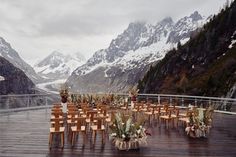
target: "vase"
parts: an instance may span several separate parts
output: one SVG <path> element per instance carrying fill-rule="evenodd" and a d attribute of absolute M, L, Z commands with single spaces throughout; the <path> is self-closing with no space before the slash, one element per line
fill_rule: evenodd
<path fill-rule="evenodd" d="M 208 126 L 202 129 L 198 128 L 193 131 L 191 130 L 187 133 L 189 137 L 194 138 L 196 138 L 207 137 L 209 133 L 209 128 L 211 127 Z"/>
<path fill-rule="evenodd" d="M 118 150 L 126 150 L 135 149 L 139 149 L 139 142 L 134 140 L 126 141 L 125 141 L 122 139 L 116 139 L 114 140 L 115 146 Z"/>
<path fill-rule="evenodd" d="M 145 144 L 145 145 L 147 144 L 146 139 L 146 137 L 142 137 L 144 138 L 139 138 L 128 140 L 130 141 L 125 141 L 124 139 L 118 138 L 114 138 L 113 143 L 114 141 L 115 147 L 119 150 L 128 150 L 126 151 L 133 149 L 131 150 L 138 149 L 139 149 L 141 144 Z"/>
<path fill-rule="evenodd" d="M 135 108 L 134 107 L 134 103 L 135 102 L 131 101 L 131 109 Z"/>

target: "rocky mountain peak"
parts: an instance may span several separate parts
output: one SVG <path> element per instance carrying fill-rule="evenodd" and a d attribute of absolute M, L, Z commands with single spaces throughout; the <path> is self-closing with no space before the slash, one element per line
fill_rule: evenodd
<path fill-rule="evenodd" d="M 34 66 L 35 70 L 41 75 L 47 78 L 55 79 L 59 79 L 59 78 L 63 79 L 69 76 L 76 68 L 77 67 L 82 65 L 85 61 L 84 57 L 80 54 L 79 53 L 69 54 L 66 55 L 58 51 L 54 51 Z"/>
<path fill-rule="evenodd" d="M 4 57 L 5 59 L 11 63 L 16 67 L 22 70 L 30 79 L 36 83 L 42 81 L 42 78 L 36 74 L 36 73 L 33 68 L 22 59 L 19 55 L 17 51 L 13 49 L 9 43 L 4 39 L 1 36 L 0 39 L 0 56 Z"/>
<path fill-rule="evenodd" d="M 165 18 L 156 24 L 159 25 L 160 25 L 164 27 L 166 26 L 170 26 L 173 25 L 174 22 L 173 21 L 171 17 L 167 17 Z"/>
<path fill-rule="evenodd" d="M 202 25 L 206 20 L 196 11 L 195 12 L 190 15 L 191 16 L 186 16 L 177 21 L 175 25 L 173 26 L 173 30 L 171 31 L 167 41 L 167 43 L 172 43 L 176 44 L 177 42 L 182 41 L 185 39 L 189 39 L 190 36 L 192 32 Z"/>
<path fill-rule="evenodd" d="M 124 32 L 130 33 L 131 36 L 134 32 L 135 32 L 144 28 L 146 23 L 141 21 L 137 21 L 135 22 L 131 22 L 128 26 L 128 27 Z"/>
<path fill-rule="evenodd" d="M 196 21 L 201 20 L 204 18 L 197 12 L 199 11 L 196 11 L 189 16 L 191 19 L 192 17 L 192 21 Z"/>

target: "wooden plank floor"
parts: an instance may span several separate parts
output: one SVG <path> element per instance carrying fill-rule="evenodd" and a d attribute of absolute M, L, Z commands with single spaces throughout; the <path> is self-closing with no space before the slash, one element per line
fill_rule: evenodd
<path fill-rule="evenodd" d="M 55 144 L 51 151 L 48 149 L 49 119 L 50 111 L 45 109 L 40 110 L 24 111 L 11 114 L 12 115 L 0 115 L 0 156 L 23 157 L 62 157 L 85 156 L 126 156 L 130 157 L 133 156 L 137 157 L 146 156 L 155 156 L 164 157 L 175 156 L 179 157 L 190 156 L 219 156 L 236 157 L 236 115 L 228 115 L 215 113 L 213 127 L 211 131 L 209 139 L 191 139 L 185 136 L 183 127 L 179 126 L 178 128 L 165 128 L 164 124 L 158 123 L 154 123 L 147 128 L 151 133 L 153 135 L 148 137 L 148 145 L 140 148 L 139 150 L 125 151 L 119 151 L 112 146 L 107 136 L 105 145 L 101 144 L 100 136 L 98 135 L 95 145 L 92 144 L 90 138 L 84 147 L 82 144 L 82 138 L 79 137 L 79 139 L 75 147 L 73 149 L 67 140 L 66 140 L 64 149 L 61 149 Z"/>

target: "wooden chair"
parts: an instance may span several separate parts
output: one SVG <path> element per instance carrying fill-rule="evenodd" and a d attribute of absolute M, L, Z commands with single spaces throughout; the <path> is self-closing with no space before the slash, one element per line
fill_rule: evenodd
<path fill-rule="evenodd" d="M 76 117 L 78 118 L 74 118 L 75 123 L 76 121 L 75 126 L 71 126 L 71 130 L 72 134 L 71 139 L 71 145 L 74 146 L 74 144 L 77 138 L 76 138 L 79 132 L 80 134 L 80 132 L 83 133 L 83 142 L 85 145 L 86 141 L 86 126 L 85 119 L 87 118 L 83 117 Z"/>
<path fill-rule="evenodd" d="M 191 110 L 188 109 L 184 115 L 183 116 L 179 114 L 180 116 L 179 121 L 181 121 L 183 125 L 184 124 L 186 127 L 188 125 L 190 121 L 189 120 L 189 119 L 191 115 L 196 116 L 198 115 L 197 109 Z"/>
<path fill-rule="evenodd" d="M 155 115 L 155 112 L 156 106 L 149 104 L 147 107 L 145 112 L 143 113 L 148 116 L 149 123 L 151 123 L 151 117 L 152 119 Z"/>
<path fill-rule="evenodd" d="M 89 130 L 90 127 L 88 126 L 90 126 L 97 121 L 95 118 L 97 115 L 98 111 L 91 110 L 87 111 L 86 116 L 86 128 L 89 128 L 85 130 Z"/>
<path fill-rule="evenodd" d="M 51 118 L 50 119 L 51 123 L 51 127 L 54 127 L 55 125 L 55 120 L 59 119 L 60 121 L 59 122 L 60 126 L 63 126 L 64 122 L 62 121 L 64 120 L 62 111 L 57 111 L 59 112 L 55 111 L 51 113 Z"/>
<path fill-rule="evenodd" d="M 99 116 L 102 117 L 108 117 L 108 110 L 107 106 L 102 106 L 99 113 L 100 113 Z"/>
<path fill-rule="evenodd" d="M 104 137 L 105 139 L 105 127 L 104 123 L 105 119 L 104 117 L 96 117 L 97 122 L 95 123 L 97 124 L 91 125 L 92 135 L 93 139 L 94 138 L 93 142 L 94 140 L 94 144 L 95 143 L 97 132 L 100 132 L 102 136 L 102 143 L 106 142 L 105 141 Z"/>
<path fill-rule="evenodd" d="M 170 109 L 168 111 L 167 109 L 165 115 L 160 116 L 160 119 L 163 119 L 165 122 L 165 124 L 168 128 L 169 126 L 170 121 L 174 118 L 172 116 L 171 118 L 172 112 L 174 110 Z M 166 123 L 167 123 L 167 124 L 166 125 Z"/>
<path fill-rule="evenodd" d="M 123 102 L 125 103 L 119 108 L 122 110 L 127 111 L 128 109 L 128 103 L 127 102 Z"/>
<path fill-rule="evenodd" d="M 161 105 L 157 105 L 155 111 L 154 110 L 155 118 L 157 116 L 159 122 L 159 118 L 161 115 Z"/>
<path fill-rule="evenodd" d="M 75 123 L 74 119 L 79 116 L 79 112 L 77 111 L 69 111 L 67 115 L 67 131 L 69 136 L 70 134 L 70 127 L 74 125 Z"/>
<path fill-rule="evenodd" d="M 180 117 L 179 114 L 179 109 L 177 108 L 173 108 L 173 113 L 172 111 L 171 117 L 173 120 L 174 123 L 176 119 L 176 126 L 178 126 L 178 122 Z"/>
<path fill-rule="evenodd" d="M 167 111 L 168 111 L 169 105 L 165 103 L 166 104 L 162 105 L 161 112 L 162 115 L 166 115 Z"/>
<path fill-rule="evenodd" d="M 137 118 L 137 117 L 139 114 L 139 113 L 143 112 L 144 107 L 144 103 L 135 103 L 134 107 L 135 108 L 131 111 L 134 112 L 134 117 Z"/>
<path fill-rule="evenodd" d="M 65 147 L 64 146 L 64 135 L 65 127 L 61 127 L 60 124 L 60 119 L 54 119 L 55 123 L 54 127 L 52 127 L 50 128 L 49 141 L 49 148 L 51 149 L 53 138 L 53 137 L 55 134 L 59 134 L 61 139 L 61 148 Z"/>

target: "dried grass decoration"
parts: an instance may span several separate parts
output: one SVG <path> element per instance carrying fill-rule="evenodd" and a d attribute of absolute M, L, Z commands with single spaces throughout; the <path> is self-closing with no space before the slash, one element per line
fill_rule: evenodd
<path fill-rule="evenodd" d="M 110 125 L 110 137 L 112 141 L 117 149 L 122 150 L 138 149 L 140 146 L 141 145 L 146 145 L 147 143 L 147 136 L 145 130 L 145 129 L 143 126 L 145 119 L 143 119 L 143 117 L 138 119 L 136 122 L 133 122 L 132 117 L 131 115 L 127 115 L 123 113 L 118 112 L 115 116 L 115 118 L 112 125 Z"/>
<path fill-rule="evenodd" d="M 68 87 L 66 85 L 62 85 L 60 91 L 61 101 L 62 103 L 66 103 L 68 99 L 69 95 Z"/>
<path fill-rule="evenodd" d="M 195 110 L 190 116 L 189 120 L 189 124 L 185 129 L 186 132 L 188 136 L 194 138 L 207 137 L 210 131 L 212 120 L 212 115 L 214 111 L 213 107 L 211 106 L 206 109 L 200 108 Z"/>

